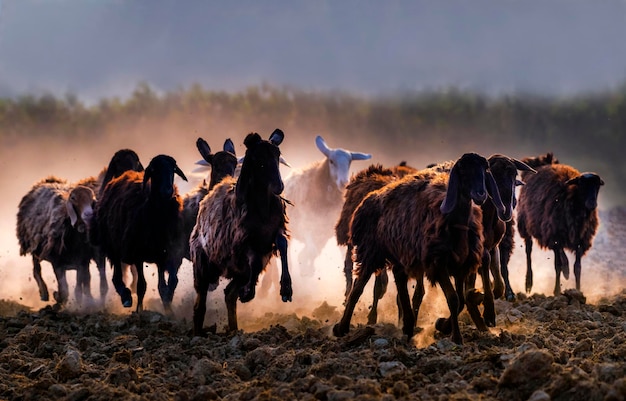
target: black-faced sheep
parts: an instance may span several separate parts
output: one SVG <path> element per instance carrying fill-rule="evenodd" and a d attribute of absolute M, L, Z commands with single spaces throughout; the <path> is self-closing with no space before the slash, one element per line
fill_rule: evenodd
<path fill-rule="evenodd" d="M 279 169 L 280 145 L 284 138 L 283 132 L 277 128 L 266 141 L 256 133 L 249 134 L 244 141 L 246 152 L 238 179 L 226 178 L 220 183 L 201 201 L 197 221 L 191 236 L 190 245 L 196 295 L 193 317 L 193 335 L 201 335 L 206 311 L 207 292 L 216 288 L 221 276 L 231 280 L 225 290 L 225 298 L 228 314 L 228 330 L 237 330 L 236 302 L 238 298 L 243 302 L 248 302 L 255 297 L 255 288 L 259 275 L 265 268 L 272 256 L 279 252 L 283 270 L 280 293 L 283 301 L 291 301 L 292 291 L 287 261 L 287 219 L 285 211 L 285 202 L 280 195 L 284 188 Z"/>
<path fill-rule="evenodd" d="M 420 178 L 418 174 L 410 175 L 369 194 L 362 202 L 353 215 L 350 232 L 350 240 L 354 248 L 357 278 L 354 282 L 341 321 L 332 328 L 335 335 L 342 336 L 349 332 L 350 322 L 356 304 L 366 284 L 373 273 L 385 268 L 388 261 L 392 266 L 403 316 L 403 332 L 410 338 L 413 333 L 415 322 L 407 287 L 408 277 L 420 278 L 424 276 L 433 284 L 438 283 L 444 292 L 450 312 L 450 318 L 437 321 L 436 328 L 452 335 L 452 340 L 457 343 L 463 343 L 458 324 L 458 316 L 464 305 L 465 280 L 470 273 L 476 272 L 481 262 L 483 251 L 482 212 L 479 205 L 486 201 L 488 193 L 497 201 L 499 197 L 495 183 L 488 169 L 488 161 L 483 157 L 473 153 L 463 155 L 455 164 L 450 173 L 435 174 L 426 178 Z M 456 289 L 449 278 L 454 276 Z"/>
<path fill-rule="evenodd" d="M 348 183 L 350 167 L 353 160 L 366 160 L 371 158 L 370 154 L 355 152 L 339 148 L 330 148 L 321 136 L 317 136 L 315 142 L 318 149 L 323 154 L 324 158 L 300 169 L 293 170 L 285 179 L 285 186 L 284 197 L 294 204 L 289 214 L 291 237 L 302 242 L 304 246 L 298 257 L 298 262 L 301 273 L 305 276 L 312 276 L 314 272 L 313 262 L 329 239 L 333 236 L 333 229 L 342 207 L 346 184 Z"/>
<path fill-rule="evenodd" d="M 33 274 L 38 285 L 41 301 L 49 301 L 48 289 L 41 275 L 41 261 L 47 261 L 52 264 L 58 284 L 58 290 L 52 294 L 58 305 L 63 305 L 68 300 L 68 287 L 65 270 L 76 269 L 77 275 L 75 294 L 77 301 L 81 302 L 83 295 L 91 298 L 89 268 L 90 261 L 94 255 L 93 250 L 89 242 L 89 228 L 93 213 L 95 198 L 93 190 L 83 185 L 73 186 L 64 180 L 54 177 L 49 177 L 33 185 L 32 189 L 21 199 L 17 216 L 17 235 L 19 242 L 21 255 L 31 254 L 33 262 Z"/>
<path fill-rule="evenodd" d="M 122 149 L 114 154 L 108 166 L 103 169 L 97 177 L 88 177 L 70 185 L 66 180 L 53 177 L 47 178 L 34 185 L 27 195 L 20 202 L 17 219 L 17 233 L 22 255 L 29 253 L 33 256 L 34 276 L 39 288 L 41 301 L 48 301 L 49 297 L 47 287 L 41 275 L 41 261 L 49 261 L 53 266 L 59 289 L 53 295 L 58 304 L 66 303 L 68 297 L 67 282 L 64 272 L 69 269 L 77 269 L 77 276 L 75 294 L 78 303 L 85 297 L 91 299 L 89 263 L 92 258 L 98 267 L 100 278 L 100 296 L 103 303 L 108 291 L 104 258 L 98 247 L 90 243 L 90 226 L 93 214 L 93 203 L 102 186 L 121 172 L 130 169 L 143 169 L 136 153 L 128 149 Z"/>
<path fill-rule="evenodd" d="M 95 228 L 103 250 L 113 266 L 113 283 L 122 301 L 124 307 L 132 307 L 132 298 L 130 290 L 124 285 L 123 278 L 122 263 L 136 266 L 138 276 L 137 291 L 137 311 L 142 311 L 146 286 L 143 270 L 143 262 L 156 263 L 158 270 L 158 290 L 166 312 L 170 312 L 173 295 L 178 282 L 177 274 L 185 251 L 182 211 L 182 200 L 174 183 L 174 173 L 186 180 L 185 176 L 171 156 L 159 155 L 153 158 L 144 172 L 127 172 L 109 182 L 103 192 L 96 211 Z M 166 271 L 169 277 L 166 283 L 165 276 Z"/>
<path fill-rule="evenodd" d="M 590 248 L 598 226 L 597 199 L 600 187 L 605 183 L 596 173 L 581 173 L 570 165 L 552 163 L 537 167 L 537 175 L 524 175 L 525 186 L 521 189 L 518 209 L 517 222 L 519 234 L 525 240 L 527 265 L 526 290 L 529 294 L 532 289 L 532 269 L 531 258 L 533 237 L 542 249 L 551 249 L 554 253 L 556 277 L 554 295 L 561 294 L 560 281 L 561 272 L 566 280 L 569 276 L 569 262 L 564 250 L 567 249 L 575 253 L 574 271 L 576 283 L 576 289 L 580 291 L 581 258 Z"/>
<path fill-rule="evenodd" d="M 500 270 L 500 262 L 499 245 L 505 235 L 507 222 L 512 219 L 513 211 L 517 204 L 515 188 L 523 183 L 517 179 L 518 169 L 524 174 L 536 172 L 532 168 L 522 162 L 504 155 L 496 154 L 488 158 L 490 172 L 494 178 L 505 210 L 500 211 L 493 200 L 483 203 L 481 207 L 483 214 L 482 220 L 484 240 L 484 250 L 480 273 L 483 285 L 483 293 L 478 299 L 483 298 L 484 311 L 481 318 L 477 305 L 469 301 L 472 297 L 468 296 L 468 309 L 478 329 L 486 331 L 488 326 L 494 327 L 496 323 L 496 318 L 494 298 L 499 298 L 505 290 Z M 471 274 L 469 278 L 468 287 L 472 289 L 475 282 L 475 275 Z M 493 275 L 495 286 L 491 289 L 490 274 Z"/>
<path fill-rule="evenodd" d="M 510 284 L 508 266 L 514 248 L 515 218 L 513 217 L 512 219 L 506 222 L 506 229 L 505 234 L 498 247 L 498 250 L 500 254 L 500 271 L 505 287 L 504 295 L 506 300 L 511 301 L 515 301 L 515 294 Z M 546 164 L 557 164 L 560 162 L 554 156 L 552 152 L 535 157 L 528 157 L 523 159 L 525 164 L 534 169 Z M 522 171 L 522 180 L 526 174 Z M 498 294 L 493 293 L 497 299 L 498 298 Z"/>
<path fill-rule="evenodd" d="M 414 168 L 408 166 L 403 162 L 390 168 L 384 168 L 381 164 L 372 165 L 354 175 L 347 186 L 342 207 L 339 218 L 335 226 L 335 233 L 338 245 L 347 247 L 344 262 L 344 275 L 346 279 L 346 284 L 345 297 L 347 297 L 351 289 L 353 280 L 352 275 L 353 266 L 352 255 L 352 245 L 349 240 L 349 233 L 350 223 L 353 214 L 357 207 L 361 202 L 369 193 L 405 176 L 418 171 Z M 383 269 L 376 275 L 374 289 L 373 304 L 368 315 L 368 324 L 374 324 L 377 320 L 377 307 L 378 301 L 384 296 L 388 282 L 387 269 Z"/>
<path fill-rule="evenodd" d="M 196 144 L 197 148 L 203 159 L 211 167 L 210 180 L 208 184 L 204 181 L 198 185 L 185 195 L 183 199 L 183 206 L 184 229 L 186 237 L 185 243 L 189 244 L 191 232 L 196 223 L 200 203 L 213 187 L 225 178 L 234 176 L 238 161 L 236 155 L 234 145 L 231 139 L 225 140 L 222 151 L 212 154 L 210 147 L 204 139 L 198 138 Z M 188 246 L 185 251 L 185 258 L 191 260 Z"/>

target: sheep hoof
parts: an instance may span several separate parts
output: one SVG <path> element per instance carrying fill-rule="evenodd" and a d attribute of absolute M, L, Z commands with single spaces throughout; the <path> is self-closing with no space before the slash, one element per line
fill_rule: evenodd
<path fill-rule="evenodd" d="M 132 307 L 132 298 L 131 291 L 127 288 L 126 288 L 122 291 L 121 298 L 123 307 L 127 308 Z"/>
<path fill-rule="evenodd" d="M 452 328 L 451 324 L 450 319 L 442 318 L 438 318 L 435 323 L 435 329 L 444 334 L 451 334 L 452 332 Z"/>
<path fill-rule="evenodd" d="M 250 301 L 255 298 L 255 287 L 253 286 L 247 285 L 241 289 L 239 294 L 239 298 L 242 303 L 245 303 Z"/>
<path fill-rule="evenodd" d="M 292 302 L 292 298 L 291 296 L 287 296 L 283 295 L 282 297 L 282 301 L 285 302 Z"/>
<path fill-rule="evenodd" d="M 348 331 L 346 330 L 344 331 L 339 323 L 338 323 L 333 326 L 333 335 L 337 337 L 342 337 L 346 335 Z"/>
<path fill-rule="evenodd" d="M 48 293 L 43 294 L 43 292 L 40 296 L 41 301 L 46 302 L 50 301 L 49 300 L 49 296 Z"/>

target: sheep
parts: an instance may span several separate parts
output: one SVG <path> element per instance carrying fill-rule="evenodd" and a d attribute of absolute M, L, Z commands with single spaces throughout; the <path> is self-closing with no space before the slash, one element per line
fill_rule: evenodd
<path fill-rule="evenodd" d="M 504 282 L 505 289 L 504 296 L 507 301 L 515 301 L 515 294 L 511 286 L 509 278 L 508 265 L 514 249 L 515 220 L 514 216 L 512 219 L 506 222 L 506 231 L 498 247 L 500 255 L 500 268 L 501 276 Z M 543 165 L 550 164 L 557 164 L 560 162 L 554 156 L 552 152 L 536 157 L 528 157 L 523 159 L 525 164 L 534 169 Z M 499 298 L 498 294 L 493 293 L 495 297 Z M 522 172 L 522 180 L 524 177 L 524 172 Z"/>
<path fill-rule="evenodd" d="M 65 180 L 50 176 L 34 184 L 33 188 L 20 200 L 17 217 L 17 235 L 20 246 L 20 255 L 31 254 L 33 263 L 33 274 L 38 286 L 41 300 L 45 302 L 49 300 L 48 289 L 41 275 L 41 260 L 51 262 L 58 284 L 58 290 L 52 294 L 59 308 L 68 301 L 68 287 L 65 270 L 76 269 L 77 275 L 75 294 L 76 300 L 81 303 L 83 295 L 91 298 L 89 282 L 89 263 L 93 256 L 93 249 L 90 245 L 88 232 L 96 196 L 92 189 L 82 185 L 72 186 Z"/>
<path fill-rule="evenodd" d="M 372 165 L 354 175 L 347 186 L 344 198 L 344 202 L 339 217 L 335 226 L 335 234 L 338 245 L 347 247 L 344 263 L 344 273 L 346 280 L 345 298 L 347 297 L 352 286 L 352 271 L 353 267 L 352 258 L 352 246 L 349 240 L 349 227 L 351 218 L 356 208 L 366 195 L 373 191 L 381 188 L 387 184 L 403 177 L 408 174 L 417 172 L 417 169 L 407 166 L 405 162 L 401 162 L 400 164 L 391 168 L 384 168 L 379 164 Z M 376 277 L 375 281 L 374 290 L 373 304 L 368 317 L 368 324 L 374 324 L 377 320 L 377 304 L 386 291 L 388 280 L 387 272 L 383 269 Z"/>
<path fill-rule="evenodd" d="M 284 197 L 292 202 L 294 206 L 289 216 L 291 234 L 292 238 L 302 241 L 304 245 L 303 249 L 298 256 L 298 262 L 303 276 L 312 276 L 314 272 L 313 262 L 329 239 L 333 236 L 333 228 L 342 207 L 345 187 L 348 182 L 351 162 L 355 160 L 366 160 L 371 158 L 370 154 L 355 152 L 339 148 L 330 148 L 321 136 L 316 136 L 315 142 L 318 149 L 323 154 L 324 158 L 300 169 L 294 170 L 285 178 L 285 184 Z"/>
<path fill-rule="evenodd" d="M 174 173 L 186 181 L 187 179 L 176 163 L 175 159 L 167 155 L 158 155 L 152 159 L 144 172 L 127 171 L 107 184 L 97 205 L 94 230 L 96 231 L 103 250 L 113 267 L 114 271 L 112 281 L 124 307 L 132 307 L 131 291 L 125 286 L 123 279 L 122 263 L 136 266 L 138 276 L 136 312 L 142 311 L 146 285 L 143 269 L 143 262 L 156 263 L 158 270 L 158 289 L 166 313 L 171 313 L 171 304 L 178 281 L 177 273 L 183 258 L 185 248 L 182 213 L 183 203 L 174 182 Z M 169 275 L 167 283 L 165 279 L 165 271 Z"/>
<path fill-rule="evenodd" d="M 419 279 L 425 275 L 434 286 L 437 282 L 444 291 L 450 312 L 450 318 L 437 320 L 436 329 L 451 334 L 453 342 L 461 344 L 462 338 L 458 323 L 458 315 L 464 305 L 464 286 L 468 274 L 476 272 L 481 262 L 483 251 L 482 212 L 479 206 L 491 195 L 498 205 L 498 210 L 502 213 L 504 209 L 486 159 L 476 153 L 467 153 L 457 160 L 449 174 L 444 172 L 423 177 L 418 174 L 409 175 L 367 195 L 353 214 L 350 231 L 350 240 L 354 248 L 354 257 L 357 264 L 355 271 L 357 276 L 349 295 L 342 318 L 333 328 L 335 336 L 343 336 L 349 331 L 351 318 L 362 291 L 372 274 L 385 268 L 387 261 L 391 263 L 402 311 L 403 331 L 408 337 L 412 338 L 415 322 L 408 294 L 407 283 L 409 276 Z M 455 278 L 456 290 L 450 280 L 451 276 Z"/>
<path fill-rule="evenodd" d="M 48 289 L 41 275 L 41 261 L 45 260 L 52 263 L 59 289 L 52 294 L 58 306 L 65 304 L 68 298 L 68 292 L 65 271 L 69 269 L 76 269 L 77 275 L 75 294 L 76 299 L 80 304 L 84 296 L 91 300 L 89 264 L 91 259 L 95 260 L 100 276 L 100 300 L 104 302 L 108 289 L 104 259 L 98 247 L 90 243 L 90 226 L 93 215 L 93 203 L 103 184 L 125 169 L 143 169 L 135 152 L 128 149 L 122 149 L 114 154 L 108 166 L 102 169 L 97 177 L 92 176 L 81 180 L 74 184 L 69 184 L 66 180 L 51 176 L 36 183 L 22 199 L 18 207 L 17 224 L 17 233 L 21 255 L 31 254 L 33 261 L 33 273 L 38 286 L 41 300 L 45 302 L 49 300 Z"/>
<path fill-rule="evenodd" d="M 287 260 L 287 219 L 284 200 L 280 195 L 284 188 L 279 169 L 280 146 L 285 134 L 277 128 L 266 141 L 257 133 L 249 133 L 244 140 L 246 151 L 239 178 L 226 178 L 220 183 L 201 201 L 196 224 L 191 235 L 190 246 L 196 296 L 193 312 L 193 335 L 203 335 L 203 325 L 206 308 L 207 291 L 216 289 L 221 275 L 231 280 L 224 290 L 228 316 L 228 331 L 238 330 L 236 311 L 237 297 L 244 303 L 253 300 L 259 274 L 265 269 L 271 257 L 279 251 L 283 272 L 280 292 L 283 302 L 292 301 L 292 289 Z"/>
<path fill-rule="evenodd" d="M 532 291 L 532 267 L 531 260 L 533 237 L 542 249 L 551 249 L 554 253 L 556 277 L 554 291 L 555 296 L 561 294 L 560 281 L 561 272 L 565 279 L 569 279 L 569 262 L 564 250 L 568 249 L 575 253 L 574 269 L 576 289 L 580 291 L 581 258 L 591 247 L 599 223 L 597 209 L 597 199 L 600 188 L 605 183 L 598 174 L 590 172 L 581 173 L 572 166 L 558 163 L 550 163 L 538 167 L 536 175 L 523 176 L 526 185 L 521 188 L 517 219 L 517 226 L 520 236 L 524 239 L 527 263 L 526 292 Z"/>
<path fill-rule="evenodd" d="M 479 330 L 488 331 L 487 326 L 496 327 L 496 317 L 494 299 L 501 297 L 504 290 L 504 284 L 500 269 L 500 258 L 499 245 L 505 235 L 507 222 L 511 220 L 517 203 L 515 187 L 524 183 L 517 179 L 518 170 L 525 174 L 536 171 L 525 163 L 501 154 L 494 154 L 488 158 L 489 169 L 494 179 L 504 206 L 504 210 L 501 214 L 493 201 L 481 204 L 484 242 L 484 252 L 480 272 L 483 284 L 483 294 L 476 297 L 468 296 L 468 311 Z M 483 300 L 484 309 L 482 317 L 479 312 L 477 303 L 469 301 L 470 299 Z M 471 274 L 467 284 L 468 288 L 473 288 L 475 281 L 475 275 Z M 494 276 L 494 288 L 491 290 L 490 273 Z M 473 295 L 477 295 L 475 289 Z"/>
<path fill-rule="evenodd" d="M 226 139 L 223 146 L 223 150 L 212 155 L 210 147 L 204 139 L 198 137 L 196 144 L 199 152 L 207 164 L 211 166 L 210 180 L 208 184 L 204 181 L 189 192 L 183 198 L 183 214 L 185 237 L 185 244 L 189 244 L 192 229 L 195 225 L 201 200 L 206 196 L 213 187 L 227 177 L 234 176 L 238 161 L 233 143 L 231 139 Z M 191 261 L 189 247 L 186 247 L 184 257 Z"/>

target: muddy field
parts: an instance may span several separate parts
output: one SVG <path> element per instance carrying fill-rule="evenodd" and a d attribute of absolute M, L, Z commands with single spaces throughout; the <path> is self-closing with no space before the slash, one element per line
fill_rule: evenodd
<path fill-rule="evenodd" d="M 0 400 L 107 400 L 114 399 L 211 400 L 441 400 L 491 399 L 508 400 L 622 400 L 626 398 L 626 292 L 612 284 L 624 281 L 626 209 L 615 209 L 602 215 L 602 227 L 593 249 L 583 262 L 594 267 L 583 271 L 583 284 L 594 278 L 611 290 L 603 295 L 602 285 L 585 294 L 569 289 L 560 297 L 519 294 L 516 302 L 497 301 L 497 327 L 486 333 L 476 331 L 465 312 L 460 316 L 464 345 L 459 346 L 433 332 L 432 320 L 446 308 L 425 312 L 418 323 L 422 330 L 409 342 L 394 323 L 396 311 L 393 306 L 386 308 L 384 322 L 373 326 L 364 326 L 368 300 L 364 300 L 353 320 L 354 328 L 346 338 L 332 337 L 332 327 L 343 310 L 342 304 L 323 302 L 308 305 L 308 313 L 300 313 L 295 309 L 259 313 L 260 299 L 255 314 L 241 307 L 242 331 L 224 335 L 220 319 L 215 320 L 217 331 L 206 338 L 192 337 L 189 316 L 178 312 L 178 319 L 158 313 L 156 306 L 140 314 L 114 310 L 102 311 L 94 308 L 89 312 L 72 307 L 59 311 L 49 306 L 32 308 L 14 299 L 0 302 Z M 192 297 L 186 297 L 181 307 L 189 311 Z M 437 289 L 426 294 L 425 305 L 435 296 Z M 548 273 L 546 288 L 552 287 L 554 276 Z M 224 314 L 216 305 L 215 313 Z"/>

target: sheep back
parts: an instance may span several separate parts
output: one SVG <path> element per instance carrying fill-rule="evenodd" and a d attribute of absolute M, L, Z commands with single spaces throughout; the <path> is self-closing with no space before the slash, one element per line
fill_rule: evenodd
<path fill-rule="evenodd" d="M 579 171 L 570 166 L 562 164 L 551 164 L 537 168 L 537 174 L 530 174 L 525 177 L 525 185 L 521 188 L 518 209 L 518 228 L 520 235 L 524 238 L 534 237 L 542 249 L 552 249 L 555 243 L 572 250 L 580 246 L 584 254 L 590 247 L 599 223 L 597 209 L 590 211 L 586 210 L 582 204 L 576 200 L 573 186 L 566 185 L 566 181 L 580 175 Z"/>
<path fill-rule="evenodd" d="M 419 178 L 419 175 L 410 175 L 369 194 L 355 211 L 351 225 L 351 236 L 357 264 L 355 272 L 360 275 L 361 265 L 384 267 L 386 260 L 396 261 L 404 266 L 414 276 L 424 273 L 431 283 L 435 284 L 439 266 L 446 266 L 450 268 L 448 275 L 454 275 L 462 268 L 472 272 L 477 272 L 483 254 L 482 213 L 481 208 L 472 204 L 468 227 L 453 227 L 448 222 L 448 216 L 442 214 L 439 208 L 446 194 L 447 186 L 447 174 L 435 174 L 426 178 Z M 459 230 L 463 234 L 458 236 Z"/>

